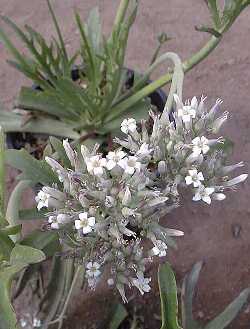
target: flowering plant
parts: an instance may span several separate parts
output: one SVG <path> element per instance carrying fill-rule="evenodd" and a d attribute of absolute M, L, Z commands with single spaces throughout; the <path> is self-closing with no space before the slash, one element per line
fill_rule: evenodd
<path fill-rule="evenodd" d="M 198 101 L 196 97 L 182 104 L 181 95 L 173 94 L 175 110 L 173 115 L 174 121 L 169 120 L 168 105 L 161 115 L 150 111 L 150 121 L 142 120 L 138 126 L 133 118 L 123 120 L 121 130 L 125 134 L 125 138 L 115 138 L 115 143 L 119 146 L 114 151 L 110 151 L 106 156 L 98 152 L 98 144 L 90 150 L 82 144 L 80 152 L 72 149 L 68 141 L 63 141 L 64 150 L 70 163 L 70 168 L 50 157 L 45 157 L 46 161 L 57 175 L 60 183 L 52 186 L 44 186 L 36 197 L 38 209 L 48 208 L 47 213 L 49 228 L 57 230 L 61 242 L 76 251 L 79 258 L 86 269 L 85 275 L 91 288 L 95 287 L 105 268 L 109 268 L 108 284 L 116 286 L 125 302 L 125 286 L 135 286 L 142 294 L 150 290 L 150 278 L 145 277 L 146 264 L 156 257 L 166 256 L 167 247 L 174 245 L 173 237 L 184 235 L 181 231 L 160 225 L 159 220 L 181 204 L 183 189 L 191 192 L 193 202 L 201 201 L 210 205 L 213 200 L 221 201 L 226 198 L 225 191 L 234 189 L 236 185 L 247 178 L 247 173 L 231 178 L 232 170 L 244 166 L 242 162 L 232 165 L 227 165 L 229 142 L 218 134 L 220 128 L 227 118 L 227 112 L 218 116 L 221 100 L 217 100 L 213 108 L 207 108 L 204 96 Z"/>

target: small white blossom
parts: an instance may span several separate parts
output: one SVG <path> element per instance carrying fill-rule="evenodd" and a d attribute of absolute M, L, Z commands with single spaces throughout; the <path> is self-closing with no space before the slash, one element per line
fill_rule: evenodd
<path fill-rule="evenodd" d="M 138 272 L 137 274 L 137 278 L 132 279 L 132 281 L 135 287 L 137 287 L 142 295 L 145 293 L 143 292 L 148 292 L 152 289 L 151 288 L 149 285 L 150 280 L 151 282 L 151 278 L 145 278 L 143 272 Z"/>
<path fill-rule="evenodd" d="M 157 256 L 162 257 L 166 256 L 167 245 L 162 241 L 161 240 L 157 240 L 153 243 L 155 243 L 155 245 L 152 249 L 152 251 L 154 255 L 159 255 Z"/>
<path fill-rule="evenodd" d="M 57 217 L 55 216 L 49 216 L 48 220 L 48 224 L 49 223 L 51 228 L 54 229 L 59 229 L 59 223 L 57 221 Z"/>
<path fill-rule="evenodd" d="M 107 281 L 107 282 L 109 286 L 113 286 L 114 284 L 114 279 L 113 278 L 109 278 Z"/>
<path fill-rule="evenodd" d="M 209 150 L 210 148 L 208 144 L 209 141 L 208 140 L 206 137 L 202 136 L 203 137 L 197 137 L 192 140 L 192 149 L 194 154 L 197 155 L 202 154 L 200 153 L 206 154 Z"/>
<path fill-rule="evenodd" d="M 180 117 L 184 123 L 190 122 L 193 117 L 194 119 L 196 115 L 196 111 L 192 106 L 192 102 L 191 105 L 186 105 L 179 109 L 177 113 L 178 115 L 178 117 Z"/>
<path fill-rule="evenodd" d="M 85 160 L 86 162 L 88 172 L 95 175 L 99 176 L 103 175 L 104 171 L 104 167 L 106 166 L 106 159 L 102 158 L 100 155 L 97 155 L 90 157 Z"/>
<path fill-rule="evenodd" d="M 36 318 L 34 318 L 33 321 L 33 326 L 34 328 L 41 327 L 42 323 L 41 325 L 41 320 Z"/>
<path fill-rule="evenodd" d="M 79 214 L 79 220 L 75 220 L 75 227 L 77 230 L 81 230 L 83 234 L 86 234 L 91 232 L 92 231 L 95 224 L 95 217 L 88 217 L 88 213 L 86 212 Z"/>
<path fill-rule="evenodd" d="M 106 166 L 108 170 L 111 170 L 116 167 L 119 162 L 120 161 L 125 157 L 126 153 L 120 150 L 117 150 L 113 152 L 109 152 L 107 156 L 106 155 L 107 161 Z"/>
<path fill-rule="evenodd" d="M 40 211 L 43 207 L 48 208 L 49 204 L 49 202 L 50 194 L 46 193 L 45 192 L 41 190 L 41 192 L 40 190 L 35 198 L 36 203 L 37 201 L 37 209 Z"/>
<path fill-rule="evenodd" d="M 193 196 L 193 201 L 198 201 L 203 200 L 205 203 L 210 204 L 211 204 L 211 199 L 210 195 L 216 190 L 212 187 L 206 187 L 202 185 L 200 185 L 198 189 L 197 188 L 194 198 Z"/>
<path fill-rule="evenodd" d="M 140 148 L 137 153 L 137 155 L 139 155 L 143 157 L 149 156 L 152 151 L 153 150 L 149 148 L 149 144 L 145 143 L 143 143 L 140 147 Z"/>
<path fill-rule="evenodd" d="M 86 266 L 87 269 L 86 272 L 87 277 L 93 278 L 97 278 L 101 273 L 100 269 L 101 265 L 99 263 L 95 262 L 88 262 Z"/>
<path fill-rule="evenodd" d="M 227 196 L 223 193 L 214 193 L 212 197 L 213 197 L 214 200 L 221 201 L 225 199 L 226 197 Z"/>
<path fill-rule="evenodd" d="M 136 120 L 132 118 L 128 118 L 128 119 L 123 120 L 121 124 L 121 131 L 126 134 L 130 133 L 129 132 L 133 133 L 135 132 L 137 127 L 136 124 Z"/>
<path fill-rule="evenodd" d="M 140 171 L 141 165 L 141 164 L 136 156 L 128 156 L 130 157 L 123 158 L 123 159 L 119 161 L 119 165 L 123 170 L 124 168 L 124 172 L 131 175 L 137 170 Z"/>
<path fill-rule="evenodd" d="M 197 186 L 201 185 L 201 181 L 204 181 L 204 178 L 202 172 L 200 172 L 198 173 L 197 169 L 192 169 L 188 171 L 189 175 L 185 177 L 186 184 L 189 185 L 193 184 L 194 187 L 199 187 Z"/>

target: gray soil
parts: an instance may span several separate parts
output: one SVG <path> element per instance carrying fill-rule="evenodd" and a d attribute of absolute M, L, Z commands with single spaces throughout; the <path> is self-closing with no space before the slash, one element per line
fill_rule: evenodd
<path fill-rule="evenodd" d="M 250 185 L 249 180 L 236 191 L 229 194 L 224 202 L 216 203 L 211 207 L 204 204 L 197 204 L 186 200 L 185 207 L 181 207 L 164 219 L 169 227 L 177 228 L 185 232 L 185 236 L 178 240 L 178 250 L 169 251 L 168 258 L 175 270 L 180 281 L 196 261 L 204 260 L 205 264 L 199 283 L 199 293 L 196 299 L 195 314 L 203 321 L 210 319 L 223 309 L 243 289 L 250 286 L 250 238 L 250 206 L 249 197 Z M 250 125 L 250 43 L 249 39 L 250 29 L 250 9 L 247 9 L 238 19 L 217 48 L 204 62 L 187 74 L 184 87 L 184 96 L 188 98 L 194 95 L 206 95 L 211 103 L 219 97 L 223 99 L 222 109 L 230 111 L 230 119 L 222 133 L 235 141 L 235 150 L 231 161 L 236 162 L 243 160 L 246 164 L 245 172 L 249 172 L 248 165 L 250 158 L 250 139 L 249 135 Z M 165 47 L 164 51 L 176 51 L 183 60 L 199 49 L 208 40 L 208 35 L 195 31 L 194 26 L 208 22 L 209 16 L 204 1 L 200 0 L 142 0 L 140 6 L 137 19 L 131 32 L 126 60 L 127 66 L 142 71 L 147 67 L 156 45 L 156 36 L 164 30 L 173 38 Z M 71 310 L 74 315 L 63 328 L 105 328 L 103 321 L 108 313 L 112 292 L 107 289 L 105 284 L 101 284 L 97 292 L 78 295 Z M 84 18 L 90 10 L 95 4 L 100 6 L 105 32 L 110 31 L 118 1 L 112 0 L 99 1 L 93 0 L 54 0 L 54 7 L 63 27 L 68 49 L 73 49 L 79 39 L 72 17 L 72 8 L 77 7 Z M 30 24 L 49 38 L 54 32 L 44 0 L 0 0 L 0 13 L 6 15 L 21 25 Z M 1 43 L 0 45 L 0 101 L 10 109 L 21 85 L 30 83 L 5 63 L 9 56 Z M 139 312 L 144 320 L 145 328 L 160 328 L 160 322 L 156 319 L 159 313 L 157 285 L 155 281 L 153 292 L 142 299 L 138 298 L 129 306 L 132 310 L 139 305 Z M 250 327 L 250 306 L 241 314 L 231 328 L 246 329 Z M 154 77 L 165 72 L 167 68 L 164 64 Z M 157 264 L 150 270 L 156 278 Z M 9 184 L 13 182 L 13 171 L 9 178 Z M 240 233 L 235 235 L 235 229 L 240 228 Z"/>

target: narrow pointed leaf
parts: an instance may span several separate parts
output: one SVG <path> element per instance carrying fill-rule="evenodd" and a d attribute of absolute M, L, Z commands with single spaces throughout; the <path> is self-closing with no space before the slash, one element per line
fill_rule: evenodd
<path fill-rule="evenodd" d="M 223 329 L 227 327 L 235 318 L 241 310 L 247 301 L 248 298 L 250 294 L 250 288 L 243 290 L 237 298 L 225 308 L 225 310 L 208 324 L 206 325 L 204 329 Z"/>
<path fill-rule="evenodd" d="M 175 277 L 173 272 L 168 262 L 163 265 L 160 265 L 158 273 L 158 280 L 160 293 L 161 303 L 161 308 L 162 324 L 161 329 L 181 329 L 178 323 L 178 308 L 177 289 Z"/>
<path fill-rule="evenodd" d="M 195 288 L 197 284 L 199 276 L 202 266 L 202 262 L 197 262 L 193 267 L 190 273 L 187 274 L 184 279 L 182 287 L 181 301 L 182 305 L 181 309 L 182 311 L 182 324 L 183 328 L 187 329 L 191 328 L 194 329 L 199 328 L 199 324 L 193 319 L 193 300 L 195 292 Z"/>

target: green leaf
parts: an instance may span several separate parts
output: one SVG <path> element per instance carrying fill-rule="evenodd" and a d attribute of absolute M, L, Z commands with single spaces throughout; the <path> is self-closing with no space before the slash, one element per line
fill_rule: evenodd
<path fill-rule="evenodd" d="M 43 251 L 47 257 L 53 256 L 56 252 L 60 250 L 60 246 L 57 232 L 53 231 L 46 231 L 34 230 L 34 231 L 24 238 L 20 243 L 20 244 L 32 247 Z"/>
<path fill-rule="evenodd" d="M 17 100 L 17 107 L 25 110 L 29 110 L 41 112 L 60 118 L 66 118 L 70 119 L 72 115 L 69 111 L 67 111 L 61 100 L 56 97 L 56 91 L 52 89 L 52 92 L 35 90 L 31 88 L 27 87 L 22 87 Z"/>
<path fill-rule="evenodd" d="M 182 287 L 181 302 L 182 308 L 181 306 L 182 314 L 182 324 L 183 328 L 188 329 L 196 329 L 200 328 L 198 323 L 193 319 L 193 299 L 195 291 L 195 289 L 199 276 L 202 266 L 202 262 L 197 262 L 193 267 L 190 273 L 187 274 L 184 279 Z"/>
<path fill-rule="evenodd" d="M 0 268 L 0 329 L 15 329 L 19 328 L 17 325 L 17 321 L 13 307 L 11 304 L 11 300 L 10 295 L 12 280 L 16 274 L 22 270 L 24 267 L 25 269 L 26 264 L 21 263 L 10 266 Z"/>
<path fill-rule="evenodd" d="M 161 308 L 162 324 L 161 329 L 181 329 L 178 323 L 178 308 L 177 289 L 175 277 L 173 272 L 168 262 L 163 265 L 160 265 L 158 273 L 158 281 L 160 293 L 161 303 Z"/>
<path fill-rule="evenodd" d="M 52 170 L 48 164 L 43 160 L 37 160 L 30 155 L 26 150 L 22 149 L 23 150 L 6 150 L 6 162 L 11 166 L 22 171 L 20 178 L 23 180 L 29 180 L 33 183 L 40 183 L 43 185 L 50 185 L 54 183 L 59 183 L 58 177 Z"/>
<path fill-rule="evenodd" d="M 86 32 L 87 32 L 87 36 L 96 55 L 97 54 L 101 54 L 101 44 L 102 40 L 101 25 L 100 14 L 99 9 L 100 8 L 96 7 L 91 10 L 87 21 Z"/>
<path fill-rule="evenodd" d="M 3 260 L 9 260 L 10 255 L 12 250 L 14 246 L 14 242 L 9 238 L 8 234 L 5 233 L 0 231 L 0 261 Z"/>
<path fill-rule="evenodd" d="M 11 112 L 6 112 L 2 111 L 0 114 L 0 122 L 5 132 L 28 132 L 32 133 L 52 135 L 66 137 L 66 138 L 75 139 L 79 138 L 79 134 L 73 130 L 74 127 L 70 124 L 65 123 L 55 119 L 42 117 L 34 118 L 30 118 L 24 125 L 25 116 L 19 114 L 15 114 Z"/>
<path fill-rule="evenodd" d="M 1 232 L 7 235 L 15 235 L 21 232 L 22 225 L 20 223 L 19 225 L 9 226 L 3 227 L 5 228 L 0 229 L 0 233 Z"/>
<path fill-rule="evenodd" d="M 40 250 L 24 245 L 16 244 L 12 251 L 10 255 L 10 263 L 13 265 L 20 263 L 25 264 L 32 264 L 41 262 L 46 259 L 46 257 L 44 253 Z"/>
<path fill-rule="evenodd" d="M 60 159 L 61 160 L 63 164 L 66 168 L 70 168 L 71 166 L 71 164 L 67 156 L 61 140 L 58 140 L 60 139 L 54 137 L 50 137 L 50 142 L 55 151 L 56 153 L 57 151 L 58 159 Z"/>
<path fill-rule="evenodd" d="M 107 115 L 106 118 L 107 122 L 104 123 L 102 128 L 98 130 L 99 132 L 103 133 L 107 133 L 112 132 L 110 133 L 116 134 L 120 132 L 120 125 L 123 120 L 131 115 L 132 115 L 135 120 L 139 122 L 143 119 L 147 119 L 148 117 L 148 112 L 150 108 L 150 100 L 147 98 L 140 100 L 137 104 L 129 108 L 126 112 L 119 115 L 115 115 L 115 112 L 111 112 L 110 116 Z M 116 118 L 110 120 L 109 117 L 114 117 Z"/>
<path fill-rule="evenodd" d="M 227 327 L 234 319 L 238 314 L 245 304 L 250 294 L 250 288 L 246 288 L 248 289 L 243 290 L 237 298 L 231 303 L 227 306 L 223 312 L 214 319 L 207 324 L 204 329 L 223 329 Z"/>
<path fill-rule="evenodd" d="M 214 25 L 217 28 L 219 28 L 221 24 L 220 13 L 217 2 L 217 0 L 207 0 L 207 2 L 212 18 Z"/>
<path fill-rule="evenodd" d="M 9 224 L 13 226 L 15 226 L 19 224 L 19 212 L 23 194 L 26 189 L 32 185 L 30 181 L 19 181 L 12 192 L 8 201 L 8 203 L 6 213 L 6 218 Z M 17 232 L 12 238 L 13 242 L 16 242 L 20 237 L 20 232 Z"/>
<path fill-rule="evenodd" d="M 42 210 L 38 211 L 37 208 L 31 208 L 27 209 L 21 209 L 19 212 L 19 217 L 20 221 L 25 220 L 41 220 L 46 218 L 47 210 Z"/>
<path fill-rule="evenodd" d="M 115 307 L 112 311 L 112 317 L 109 323 L 108 329 L 118 329 L 119 327 L 128 315 L 126 308 L 121 304 L 119 303 L 120 304 L 116 304 Z"/>

